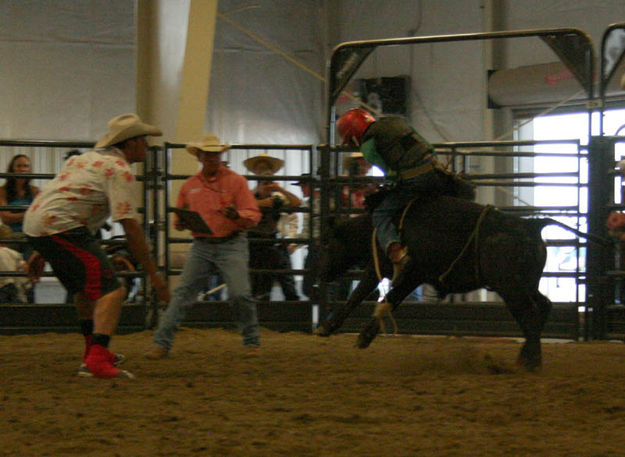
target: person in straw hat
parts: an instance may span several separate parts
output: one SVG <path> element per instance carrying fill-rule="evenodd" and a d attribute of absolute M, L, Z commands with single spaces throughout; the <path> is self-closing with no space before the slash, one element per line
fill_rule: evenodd
<path fill-rule="evenodd" d="M 262 214 L 262 218 L 258 225 L 247 234 L 250 240 L 250 269 L 273 269 L 288 270 L 292 268 L 290 255 L 297 245 L 288 246 L 279 242 L 272 244 L 265 242 L 254 242 L 255 239 L 277 239 L 279 235 L 284 238 L 296 238 L 298 231 L 298 215 L 291 210 L 301 205 L 301 200 L 276 182 L 270 179 L 259 179 L 253 192 Z M 296 290 L 294 276 L 289 274 L 252 273 L 251 277 L 252 285 L 252 294 L 256 300 L 269 300 L 274 280 L 280 284 L 285 300 L 292 301 L 300 300 Z M 246 168 L 256 176 L 268 178 L 274 175 L 283 167 L 284 161 L 264 153 L 247 159 L 243 163 Z"/>
<path fill-rule="evenodd" d="M 29 277 L 35 281 L 42 275 L 45 261 L 49 262 L 55 274 L 69 293 L 73 294 L 85 340 L 85 349 L 79 375 L 85 377 L 111 378 L 134 377 L 127 371 L 121 370 L 116 366 L 123 357 L 112 353 L 107 348 L 116 329 L 126 291 L 114 274 L 114 270 L 95 234 L 109 217 L 123 227 L 130 250 L 149 276 L 152 285 L 163 302 L 169 302 L 168 284 L 159 276 L 155 263 L 150 257 L 134 198 L 138 194 L 131 164 L 144 161 L 148 145 L 146 137 L 163 135 L 159 128 L 145 123 L 135 114 L 130 113 L 114 117 L 108 124 L 108 132 L 95 144 L 95 149 L 67 160 L 64 167 L 37 196 L 27 211 L 24 220 L 24 231 L 36 252 L 29 260 Z"/>
<path fill-rule="evenodd" d="M 256 304 L 251 298 L 248 268 L 248 241 L 243 232 L 248 228 L 257 224 L 262 216 L 244 177 L 226 167 L 221 160 L 221 154 L 229 149 L 229 145 L 223 144 L 215 134 L 210 133 L 203 136 L 200 141 L 187 144 L 185 149 L 202 163 L 202 170 L 187 180 L 180 189 L 176 206 L 198 212 L 212 233 L 198 232 L 191 230 L 194 240 L 169 306 L 161 317 L 158 328 L 153 335 L 154 347 L 145 355 L 152 360 L 167 357 L 173 345 L 175 334 L 187 312 L 197 300 L 198 293 L 202 291 L 209 278 L 217 272 L 224 278 L 228 287 L 228 295 L 235 314 L 244 345 L 254 351 L 260 346 L 260 340 Z M 175 226 L 178 230 L 192 229 L 175 215 Z"/>
<path fill-rule="evenodd" d="M 353 209 L 364 210 L 365 206 L 365 198 L 376 190 L 375 183 L 360 182 L 355 180 L 342 188 L 342 202 L 343 207 L 349 210 Z M 343 157 L 343 170 L 346 176 L 353 178 L 361 178 L 366 177 L 372 166 L 366 160 L 361 152 L 353 152 Z M 359 214 L 355 213 L 350 216 L 356 216 Z"/>
<path fill-rule="evenodd" d="M 343 157 L 343 170 L 345 175 L 350 176 L 366 176 L 372 166 L 366 160 L 361 152 L 353 152 Z"/>

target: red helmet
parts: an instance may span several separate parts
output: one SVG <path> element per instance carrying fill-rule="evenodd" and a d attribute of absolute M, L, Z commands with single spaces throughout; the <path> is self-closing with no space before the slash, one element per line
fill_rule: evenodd
<path fill-rule="evenodd" d="M 337 129 L 344 145 L 360 146 L 363 135 L 367 128 L 371 123 L 375 122 L 375 117 L 367 111 L 361 108 L 354 108 L 356 109 L 351 109 L 342 114 L 337 121 Z"/>

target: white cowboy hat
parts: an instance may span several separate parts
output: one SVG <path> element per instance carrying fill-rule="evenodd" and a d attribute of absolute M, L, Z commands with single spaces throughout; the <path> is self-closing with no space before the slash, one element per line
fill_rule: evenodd
<path fill-rule="evenodd" d="M 343 157 L 343 167 L 344 171 L 349 169 L 351 164 L 354 160 L 361 159 L 365 160 L 364 155 L 360 152 L 352 152 L 352 153 Z"/>
<path fill-rule="evenodd" d="M 260 162 L 265 162 L 269 164 L 272 174 L 276 173 L 277 171 L 281 169 L 284 164 L 283 160 L 273 157 L 264 153 L 257 156 L 246 159 L 243 163 L 244 165 L 249 171 L 254 172 L 256 165 Z"/>
<path fill-rule="evenodd" d="M 219 138 L 215 133 L 209 133 L 204 135 L 200 141 L 196 142 L 188 143 L 186 146 L 187 151 L 193 155 L 197 156 L 198 151 L 213 152 L 223 152 L 231 148 L 229 144 L 222 144 Z"/>
<path fill-rule="evenodd" d="M 95 145 L 96 148 L 103 148 L 121 142 L 130 138 L 147 135 L 154 136 L 161 136 L 162 132 L 159 128 L 142 122 L 138 115 L 132 113 L 128 113 L 114 117 L 108 123 L 109 131 Z"/>

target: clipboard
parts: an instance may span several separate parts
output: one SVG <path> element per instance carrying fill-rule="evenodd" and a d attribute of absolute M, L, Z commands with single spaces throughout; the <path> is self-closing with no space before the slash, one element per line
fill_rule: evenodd
<path fill-rule="evenodd" d="M 213 234 L 212 230 L 209 227 L 198 212 L 186 209 L 172 207 L 171 210 L 179 217 L 186 227 L 193 231 L 198 233 Z"/>

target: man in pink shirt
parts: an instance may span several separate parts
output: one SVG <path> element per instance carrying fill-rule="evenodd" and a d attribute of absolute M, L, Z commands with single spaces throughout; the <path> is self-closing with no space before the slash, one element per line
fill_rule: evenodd
<path fill-rule="evenodd" d="M 223 165 L 220 154 L 229 149 L 229 145 L 223 145 L 215 134 L 206 134 L 201 141 L 186 145 L 187 151 L 196 156 L 203 167 L 201 171 L 187 180 L 179 192 L 177 207 L 198 212 L 212 233 L 192 232 L 194 240 L 172 299 L 160 320 L 159 325 L 153 336 L 155 346 L 145 356 L 152 359 L 160 359 L 167 356 L 172 347 L 175 334 L 187 312 L 207 283 L 209 278 L 218 271 L 227 283 L 229 299 L 237 317 L 237 323 L 245 346 L 255 348 L 260 346 L 256 304 L 251 298 L 248 268 L 248 242 L 244 230 L 259 223 L 261 214 L 246 179 Z M 190 228 L 176 215 L 175 225 L 178 230 Z"/>

